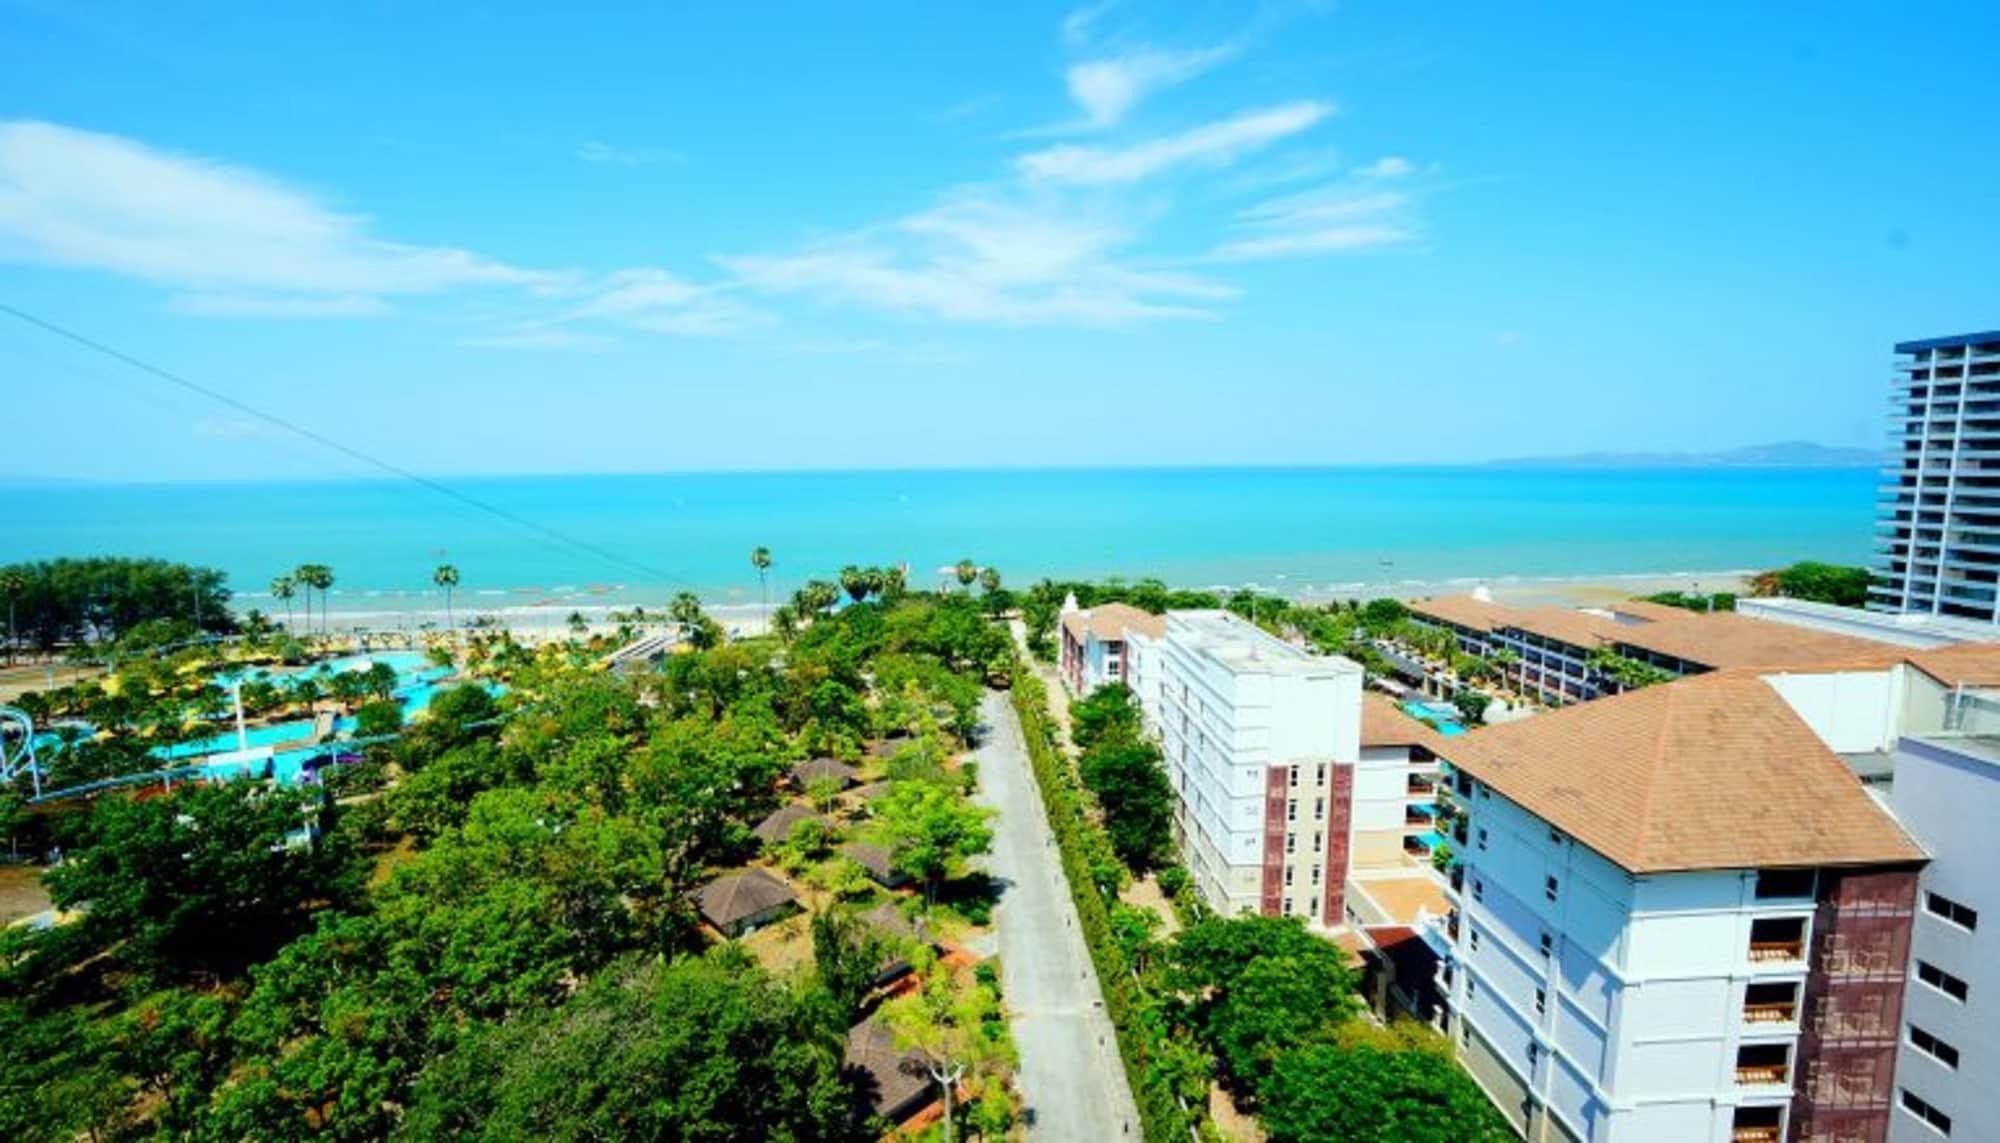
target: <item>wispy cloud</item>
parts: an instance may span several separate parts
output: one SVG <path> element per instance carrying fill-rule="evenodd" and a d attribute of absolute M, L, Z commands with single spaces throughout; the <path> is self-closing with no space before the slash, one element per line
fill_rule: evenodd
<path fill-rule="evenodd" d="M 1023 155 L 1016 162 L 1020 172 L 1033 179 L 1072 184 L 1110 184 L 1135 182 L 1184 166 L 1220 167 L 1316 125 L 1335 111 L 1331 104 L 1318 101 L 1300 101 L 1244 113 L 1226 120 L 1125 147 L 1059 146 Z"/>
<path fill-rule="evenodd" d="M 664 148 L 641 146 L 617 146 L 601 141 L 582 142 L 574 153 L 576 158 L 585 162 L 632 167 L 681 162 L 685 159 L 679 152 Z"/>
<path fill-rule="evenodd" d="M 1067 14 L 1061 25 L 1061 37 L 1064 44 L 1073 49 L 1082 48 L 1088 44 L 1100 19 L 1115 6 L 1117 0 L 1098 0 L 1100 1 L 1076 9 Z"/>
<path fill-rule="evenodd" d="M 929 114 L 925 118 L 930 122 L 940 124 L 958 123 L 975 118 L 997 106 L 1001 99 L 996 94 L 984 94 L 967 99 Z"/>
<path fill-rule="evenodd" d="M 1218 244 L 1207 257 L 1215 261 L 1251 261 L 1300 256 L 1359 252 L 1410 243 L 1417 237 L 1412 196 L 1408 191 L 1384 186 L 1385 181 L 1403 179 L 1415 166 L 1400 157 L 1386 157 L 1360 169 L 1351 176 L 1305 191 L 1270 199 L 1239 211 L 1231 226 L 1236 235 Z"/>
<path fill-rule="evenodd" d="M 1146 265 L 1128 252 L 1136 237 L 1124 224 L 1063 204 L 1017 201 L 993 188 L 969 188 L 956 193 L 933 209 L 879 226 L 817 242 L 791 254 L 723 258 L 720 264 L 747 284 L 770 293 L 810 295 L 882 310 L 985 323 L 1115 325 L 1153 318 L 1213 316 L 1205 304 L 1236 296 L 1234 287 L 1205 278 Z"/>
<path fill-rule="evenodd" d="M 1069 95 L 1084 114 L 1083 129 L 1101 129 L 1116 125 L 1140 102 L 1160 90 L 1189 81 L 1236 55 L 1238 48 L 1235 44 L 1223 44 L 1197 50 L 1175 51 L 1145 48 L 1114 56 L 1077 63 L 1066 70 L 1065 81 Z"/>
<path fill-rule="evenodd" d="M 589 300 L 563 314 L 564 321 L 601 320 L 652 332 L 692 336 L 721 336 L 738 333 L 771 323 L 771 316 L 738 300 L 728 284 L 698 284 L 658 268 L 642 268 L 620 271 L 606 277 Z"/>
<path fill-rule="evenodd" d="M 535 325 L 507 329 L 465 338 L 459 344 L 477 348 L 508 350 L 540 350 L 561 351 L 605 349 L 614 344 L 614 339 L 604 335 L 546 325 Z"/>
<path fill-rule="evenodd" d="M 108 271 L 172 287 L 185 294 L 176 304 L 185 312 L 253 316 L 352 316 L 383 311 L 386 296 L 435 293 L 473 287 L 553 288 L 560 276 L 518 268 L 464 249 L 397 243 L 375 235 L 366 217 L 338 212 L 306 193 L 252 170 L 154 149 L 129 139 L 34 121 L 0 121 L 0 258 Z"/>

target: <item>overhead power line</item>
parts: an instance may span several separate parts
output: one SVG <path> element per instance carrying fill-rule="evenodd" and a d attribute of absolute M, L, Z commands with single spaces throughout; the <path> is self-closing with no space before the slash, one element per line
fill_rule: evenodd
<path fill-rule="evenodd" d="M 422 475 L 249 404 L 237 398 L 76 331 L 0 301 L 0 312 L 144 373 L 314 443 L 357 462 L 411 482 L 430 491 L 570 549 L 644 575 L 659 583 L 687 585 L 680 577 L 530 519 L 502 507 Z"/>

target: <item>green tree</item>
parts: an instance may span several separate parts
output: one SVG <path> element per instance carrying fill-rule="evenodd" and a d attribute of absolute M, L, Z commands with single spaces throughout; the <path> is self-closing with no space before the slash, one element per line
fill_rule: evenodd
<path fill-rule="evenodd" d="M 878 802 L 876 811 L 892 841 L 893 865 L 924 883 L 926 904 L 935 903 L 937 889 L 969 857 L 986 852 L 992 843 L 991 810 L 968 803 L 956 792 L 931 783 L 910 782 L 898 784 Z"/>
<path fill-rule="evenodd" d="M 1274 1143 L 1314 1143 L 1321 1140 L 1393 1139 L 1410 1143 L 1503 1143 L 1515 1137 L 1471 1079 L 1443 1051 L 1415 1050 L 1391 1051 L 1373 1047 L 1315 1043 L 1281 1055 L 1260 1090 L 1261 1122 Z"/>
<path fill-rule="evenodd" d="M 850 908 L 837 907 L 819 912 L 811 920 L 811 931 L 815 977 L 834 999 L 847 1020 L 857 1015 L 886 963 L 894 953 L 891 938 L 858 917 Z M 801 821 L 800 826 L 812 823 Z"/>
<path fill-rule="evenodd" d="M 233 1012 L 225 996 L 170 989 L 147 996 L 109 1022 L 107 1060 L 121 1073 L 136 1080 L 143 1096 L 158 1102 L 152 1123 L 163 1137 L 192 1138 L 207 1122 L 207 1102 L 228 1072 L 235 1052 L 226 1032 Z"/>
<path fill-rule="evenodd" d="M 460 571 L 454 564 L 444 563 L 433 570 L 433 583 L 444 591 L 447 611 L 447 629 L 453 632 L 455 638 L 457 630 L 453 608 L 453 598 L 456 588 L 460 582 Z"/>
<path fill-rule="evenodd" d="M 271 595 L 284 603 L 287 615 L 286 622 L 286 632 L 291 633 L 293 626 L 293 614 L 292 601 L 296 593 L 297 582 L 294 576 L 288 574 L 274 577 L 269 586 Z"/>
<path fill-rule="evenodd" d="M 840 1074 L 842 1027 L 730 949 L 705 958 L 639 965 L 606 974 L 549 1014 L 472 1032 L 459 1047 L 424 1073 L 399 1137 L 427 1140 L 457 1134 L 489 1139 L 669 1139 L 718 1142 L 739 1139 L 842 1140 L 866 1137 L 855 1115 L 850 1089 Z"/>
<path fill-rule="evenodd" d="M 962 559 L 953 567 L 953 574 L 962 589 L 968 590 L 978 577 L 980 568 L 971 559 Z"/>
<path fill-rule="evenodd" d="M 858 604 L 866 600 L 875 589 L 876 583 L 866 569 L 851 564 L 842 568 L 838 578 L 842 588 L 853 602 Z"/>
<path fill-rule="evenodd" d="M 84 910 L 77 924 L 93 946 L 104 950 L 122 944 L 118 956 L 162 979 L 231 975 L 265 956 L 297 932 L 314 904 L 350 900 L 360 889 L 357 863 L 332 826 L 336 811 L 311 790 L 264 789 L 248 781 L 208 786 L 181 786 L 168 796 L 140 800 L 114 795 L 97 801 L 65 861 L 44 876 L 58 907 Z"/>
<path fill-rule="evenodd" d="M 1171 854 L 1174 796 L 1157 746 L 1141 738 L 1103 740 L 1081 755 L 1078 769 L 1086 787 L 1096 796 L 1104 814 L 1106 831 L 1119 858 L 1136 871 L 1148 870 Z"/>
<path fill-rule="evenodd" d="M 16 614 L 18 601 L 27 588 L 27 576 L 17 568 L 0 569 L 0 594 L 6 595 L 8 606 L 7 641 L 8 645 L 7 661 L 11 665 L 14 661 L 17 642 Z"/>
<path fill-rule="evenodd" d="M 918 969 L 921 983 L 917 989 L 886 1003 L 879 1012 L 899 1043 L 920 1053 L 930 1077 L 938 1086 L 944 1109 L 941 1121 L 946 1143 L 954 1141 L 959 1110 L 954 1107 L 954 1093 L 962 1082 L 1010 1058 L 996 995 L 985 985 L 968 988 L 958 986 L 948 968 L 920 954 Z"/>
<path fill-rule="evenodd" d="M 1087 750 L 1101 742 L 1112 740 L 1133 740 L 1141 736 L 1141 712 L 1135 697 L 1124 683 L 1112 683 L 1097 688 L 1084 698 L 1071 704 L 1071 737 L 1079 749 Z"/>
<path fill-rule="evenodd" d="M 1176 935 L 1167 963 L 1167 985 L 1182 996 L 1197 1035 L 1217 1054 L 1236 1090 L 1253 1093 L 1279 1053 L 1307 1042 L 1352 1018 L 1356 1009 L 1355 980 L 1339 947 L 1307 931 L 1302 918 L 1248 916 L 1207 917 Z"/>
<path fill-rule="evenodd" d="M 773 564 L 772 554 L 769 548 L 761 545 L 754 548 L 750 555 L 750 563 L 756 571 L 760 582 L 762 605 L 768 619 L 770 608 L 768 573 Z"/>
<path fill-rule="evenodd" d="M 1836 565 L 1815 561 L 1802 561 L 1777 570 L 1761 573 L 1751 579 L 1752 594 L 1760 596 L 1780 596 L 1850 607 L 1865 607 L 1871 576 L 1866 567 Z"/>

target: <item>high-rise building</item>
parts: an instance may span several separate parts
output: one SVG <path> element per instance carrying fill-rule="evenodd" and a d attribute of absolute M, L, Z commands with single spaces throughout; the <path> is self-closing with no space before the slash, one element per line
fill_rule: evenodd
<path fill-rule="evenodd" d="M 1923 851 L 1870 795 L 1815 727 L 1875 748 L 1890 734 L 1886 712 L 1853 727 L 1855 711 L 1884 712 L 1898 677 L 1893 669 L 1861 676 L 1770 676 L 1732 670 L 1677 681 L 1448 739 L 1441 749 L 1455 776 L 1453 911 L 1446 920 L 1449 1027 L 1462 1062 L 1530 1141 L 1776 1143 L 1788 1140 L 1883 1140 L 1894 1112 L 1898 1035 Z"/>
<path fill-rule="evenodd" d="M 1871 589 L 1870 606 L 1878 610 L 1952 616 L 2000 624 L 2000 466 L 2000 330 L 1898 343 L 1891 392 L 1891 452 L 1879 501 L 1875 569 L 1880 581 Z"/>
<path fill-rule="evenodd" d="M 1213 909 L 1225 914 L 1244 912 L 1305 917 L 1318 928 L 1344 923 L 1344 886 L 1349 862 L 1351 798 L 1360 742 L 1362 668 L 1345 658 L 1317 655 L 1278 639 L 1235 615 L 1219 611 L 1169 612 L 1164 636 L 1158 644 L 1158 726 L 1167 773 L 1176 794 L 1175 831 L 1196 888 Z"/>

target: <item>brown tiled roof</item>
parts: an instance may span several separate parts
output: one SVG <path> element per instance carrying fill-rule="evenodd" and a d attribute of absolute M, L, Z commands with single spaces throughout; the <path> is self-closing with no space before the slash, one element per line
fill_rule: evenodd
<path fill-rule="evenodd" d="M 1080 642 L 1087 631 L 1101 641 L 1124 641 L 1128 630 L 1134 630 L 1155 640 L 1164 636 L 1165 618 L 1126 604 L 1113 602 L 1063 614 L 1062 621 L 1065 629 Z"/>
<path fill-rule="evenodd" d="M 1360 721 L 1360 746 L 1364 748 L 1406 746 L 1420 746 L 1438 752 L 1442 738 L 1434 729 L 1403 711 L 1394 700 L 1385 695 L 1371 692 L 1364 695 Z"/>
<path fill-rule="evenodd" d="M 1906 652 L 1906 659 L 1914 667 L 1949 687 L 1965 686 L 1980 687 L 2000 686 L 2000 643 L 1976 643 Z"/>
<path fill-rule="evenodd" d="M 866 843 L 850 843 L 839 848 L 840 854 L 862 866 L 877 881 L 890 886 L 906 883 L 910 878 L 906 873 L 895 867 L 891 851 L 884 847 Z"/>
<path fill-rule="evenodd" d="M 1683 679 L 1453 737 L 1441 752 L 1449 761 L 1620 866 L 1634 872 L 1921 861 L 1925 855 L 1867 793 L 1845 765 L 1769 685 L 1750 673 L 1732 672 Z"/>
<path fill-rule="evenodd" d="M 1516 628 L 1587 650 L 1593 649 L 1617 637 L 1621 632 L 1647 629 L 1619 624 L 1616 620 L 1571 608 L 1554 606 L 1510 610 L 1499 621 L 1499 625 Z"/>
<path fill-rule="evenodd" d="M 901 938 L 916 939 L 918 931 L 898 907 L 895 901 L 891 900 L 860 914 L 859 919 L 872 927 Z"/>
<path fill-rule="evenodd" d="M 1419 615 L 1482 631 L 1490 631 L 1514 611 L 1502 605 L 1468 595 L 1442 597 L 1409 603 L 1410 610 Z"/>
<path fill-rule="evenodd" d="M 928 1104 L 935 1084 L 928 1071 L 926 1056 L 918 1051 L 897 1047 L 893 1031 L 880 1021 L 872 1019 L 852 1027 L 847 1038 L 843 1062 L 845 1070 L 859 1074 L 859 1087 L 868 1096 L 872 1112 L 894 1122 L 901 1122 Z"/>
<path fill-rule="evenodd" d="M 838 780 L 844 785 L 852 782 L 858 772 L 855 768 L 831 758 L 817 758 L 795 765 L 790 772 L 793 781 L 801 787 L 816 779 L 831 777 Z"/>
<path fill-rule="evenodd" d="M 697 894 L 699 908 L 704 918 L 719 928 L 727 929 L 778 907 L 796 902 L 796 896 L 784 882 L 760 869 L 751 868 L 720 876 L 700 887 Z"/>
<path fill-rule="evenodd" d="M 852 796 L 864 802 L 872 802 L 886 795 L 892 791 L 896 783 L 892 780 L 881 780 L 854 787 L 847 792 Z"/>
<path fill-rule="evenodd" d="M 778 809 L 754 826 L 752 832 L 760 841 L 770 844 L 782 842 L 789 838 L 793 826 L 798 822 L 807 820 L 826 821 L 823 817 L 804 805 L 792 803 Z"/>
<path fill-rule="evenodd" d="M 1719 670 L 1739 667 L 1784 668 L 1839 662 L 1872 663 L 1885 667 L 1901 658 L 1905 650 L 1874 641 L 1726 612 L 1704 613 L 1686 612 L 1677 618 L 1615 629 L 1614 641 Z"/>
<path fill-rule="evenodd" d="M 1691 614 L 1690 610 L 1642 599 L 1627 599 L 1609 605 L 1608 610 L 1627 617 L 1644 621 L 1664 621 L 1678 618 Z"/>

